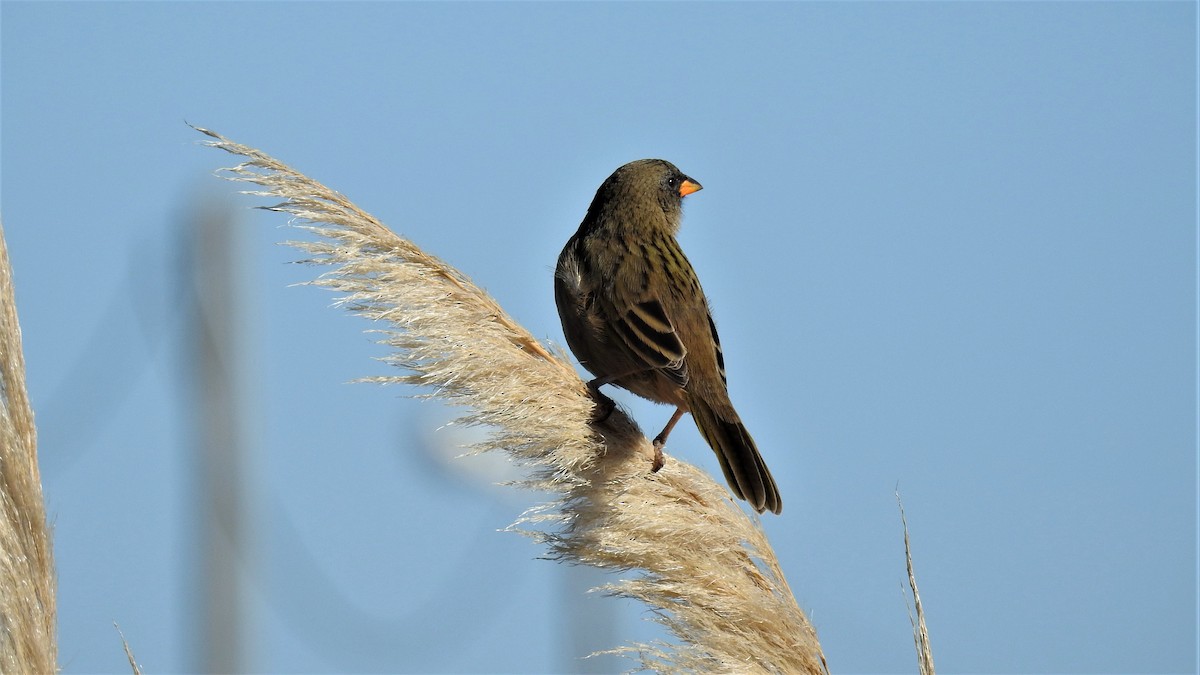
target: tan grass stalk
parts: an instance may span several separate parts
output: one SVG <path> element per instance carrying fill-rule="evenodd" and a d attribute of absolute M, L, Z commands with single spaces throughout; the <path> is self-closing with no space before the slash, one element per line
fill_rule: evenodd
<path fill-rule="evenodd" d="M 54 573 L 51 535 L 46 520 L 37 456 L 36 433 L 32 410 L 25 385 L 25 367 L 10 264 L 2 224 L 0 224 L 0 512 L 0 673 L 54 673 L 57 669 L 56 621 L 56 582 Z"/>
<path fill-rule="evenodd" d="M 121 640 L 124 652 L 130 667 L 130 671 L 132 675 L 142 675 L 141 669 L 137 662 L 130 646 L 122 631 L 120 629 L 119 625 L 114 622 L 114 626 Z"/>
<path fill-rule="evenodd" d="M 382 342 L 394 349 L 386 359 L 406 374 L 369 379 L 381 383 L 404 383 L 428 388 L 436 396 L 469 408 L 463 420 L 492 429 L 484 447 L 505 452 L 533 470 L 530 486 L 556 493 L 559 499 L 524 515 L 517 527 L 542 540 L 557 559 L 638 573 L 606 590 L 645 601 L 678 639 L 678 644 L 633 645 L 622 650 L 638 654 L 644 667 L 665 671 L 826 673 L 815 631 L 796 603 L 761 528 L 708 475 L 673 457 L 659 474 L 650 474 L 653 447 L 629 417 L 618 409 L 602 426 L 589 425 L 593 403 L 570 362 L 560 351 L 547 349 L 464 275 L 400 237 L 342 196 L 262 153 L 204 129 L 196 129 L 214 139 L 206 144 L 245 158 L 223 176 L 259 186 L 248 193 L 282 201 L 266 208 L 291 215 L 291 224 L 314 234 L 317 240 L 288 242 L 311 256 L 307 262 L 331 267 L 313 283 L 337 292 L 344 307 L 381 325 Z"/>
<path fill-rule="evenodd" d="M 914 634 L 914 643 L 918 659 L 918 667 L 920 675 L 935 675 L 935 670 L 931 646 L 925 619 L 925 614 L 918 589 L 913 566 L 909 534 L 903 505 L 898 490 L 896 495 L 902 521 L 907 570 L 909 586 L 912 596 L 915 609 L 915 617 L 910 609 L 910 620 Z"/>

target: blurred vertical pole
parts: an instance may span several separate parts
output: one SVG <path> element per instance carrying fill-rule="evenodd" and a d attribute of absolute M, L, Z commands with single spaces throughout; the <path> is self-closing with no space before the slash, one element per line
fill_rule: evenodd
<path fill-rule="evenodd" d="M 564 590 L 566 639 L 567 654 L 563 672 L 578 674 L 627 672 L 629 663 L 619 656 L 610 654 L 587 655 L 616 648 L 622 643 L 617 630 L 617 599 L 601 597 L 592 590 L 614 581 L 613 575 L 602 570 L 582 565 L 568 565 L 565 570 L 566 578 Z"/>
<path fill-rule="evenodd" d="M 198 670 L 209 673 L 243 673 L 243 627 L 241 563 L 246 559 L 242 511 L 245 502 L 242 484 L 244 447 L 238 377 L 241 372 L 238 289 L 234 234 L 228 209 L 210 204 L 201 208 L 195 224 L 192 266 L 196 308 L 193 337 L 198 407 L 197 483 L 200 524 L 200 569 L 198 595 L 201 626 Z"/>

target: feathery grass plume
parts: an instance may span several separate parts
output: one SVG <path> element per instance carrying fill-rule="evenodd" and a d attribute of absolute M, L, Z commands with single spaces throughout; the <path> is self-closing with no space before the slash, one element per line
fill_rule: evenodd
<path fill-rule="evenodd" d="M 0 224 L 0 511 L 0 672 L 52 673 L 57 671 L 56 621 L 56 584 L 53 563 L 51 534 L 47 525 L 37 457 L 36 433 L 32 410 L 25 386 L 25 366 L 11 270 L 2 224 Z"/>
<path fill-rule="evenodd" d="M 936 675 L 930 641 L 925 621 L 925 615 L 914 573 L 908 529 L 903 505 L 898 490 L 896 496 L 902 521 L 908 580 L 915 608 L 915 619 L 910 609 L 910 620 L 914 633 L 914 642 L 917 654 L 919 671 L 921 675 Z"/>
<path fill-rule="evenodd" d="M 797 605 L 761 529 L 705 474 L 674 457 L 660 473 L 649 473 L 654 449 L 631 419 L 619 408 L 601 425 L 590 424 L 593 404 L 585 385 L 563 353 L 546 349 L 467 277 L 391 231 L 340 195 L 264 154 L 205 129 L 196 129 L 214 140 L 205 143 L 246 159 L 223 176 L 259 186 L 247 193 L 283 201 L 265 209 L 290 214 L 292 225 L 315 234 L 317 241 L 288 242 L 311 256 L 306 262 L 332 267 L 312 283 L 340 293 L 339 302 L 353 313 L 382 324 L 382 342 L 394 350 L 384 359 L 407 374 L 367 379 L 381 383 L 403 383 L 431 388 L 434 395 L 470 409 L 462 420 L 492 429 L 483 449 L 502 450 L 533 471 L 525 485 L 557 494 L 558 500 L 528 512 L 516 526 L 546 544 L 555 558 L 615 570 L 633 570 L 641 573 L 606 590 L 647 602 L 682 644 L 633 645 L 620 651 L 639 654 L 645 668 L 737 672 L 826 673 L 815 631 Z"/>

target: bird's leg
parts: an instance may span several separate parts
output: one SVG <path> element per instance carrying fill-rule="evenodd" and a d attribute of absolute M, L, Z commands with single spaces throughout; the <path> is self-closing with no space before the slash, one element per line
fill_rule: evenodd
<path fill-rule="evenodd" d="M 592 396 L 596 403 L 593 413 L 593 423 L 601 423 L 608 419 L 615 408 L 615 403 L 612 399 L 601 392 L 599 387 L 610 382 L 612 378 L 596 378 L 587 383 L 588 388 Z"/>
<path fill-rule="evenodd" d="M 611 384 L 626 377 L 640 373 L 645 370 L 637 370 L 629 372 L 595 378 L 587 383 L 590 393 L 597 403 L 593 416 L 593 423 L 602 423 L 609 417 L 615 408 L 615 402 L 600 391 L 600 387 L 607 384 Z"/>
<path fill-rule="evenodd" d="M 685 412 L 685 408 L 679 407 L 674 413 L 662 431 L 657 435 L 653 441 L 653 445 L 655 452 L 652 468 L 652 472 L 657 472 L 665 465 L 665 457 L 662 451 L 668 437 L 673 428 Z"/>

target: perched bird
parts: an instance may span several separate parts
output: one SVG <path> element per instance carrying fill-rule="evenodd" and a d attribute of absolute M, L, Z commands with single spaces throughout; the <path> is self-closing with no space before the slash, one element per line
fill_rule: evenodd
<path fill-rule="evenodd" d="M 588 385 L 600 404 L 601 418 L 610 414 L 614 403 L 598 389 L 604 384 L 614 384 L 647 399 L 676 406 L 676 411 L 654 442 L 656 453 L 654 471 L 662 467 L 661 447 L 684 412 L 690 411 L 700 432 L 716 454 L 732 491 L 759 511 L 781 512 L 782 504 L 777 487 L 754 442 L 735 410 L 728 395 L 722 350 L 706 299 L 695 272 L 674 238 L 680 226 L 683 197 L 701 189 L 700 184 L 663 159 L 643 159 L 621 166 L 601 184 L 577 232 L 570 238 L 559 257 L 555 274 L 555 298 L 567 343 L 582 365 L 596 377 Z"/>

